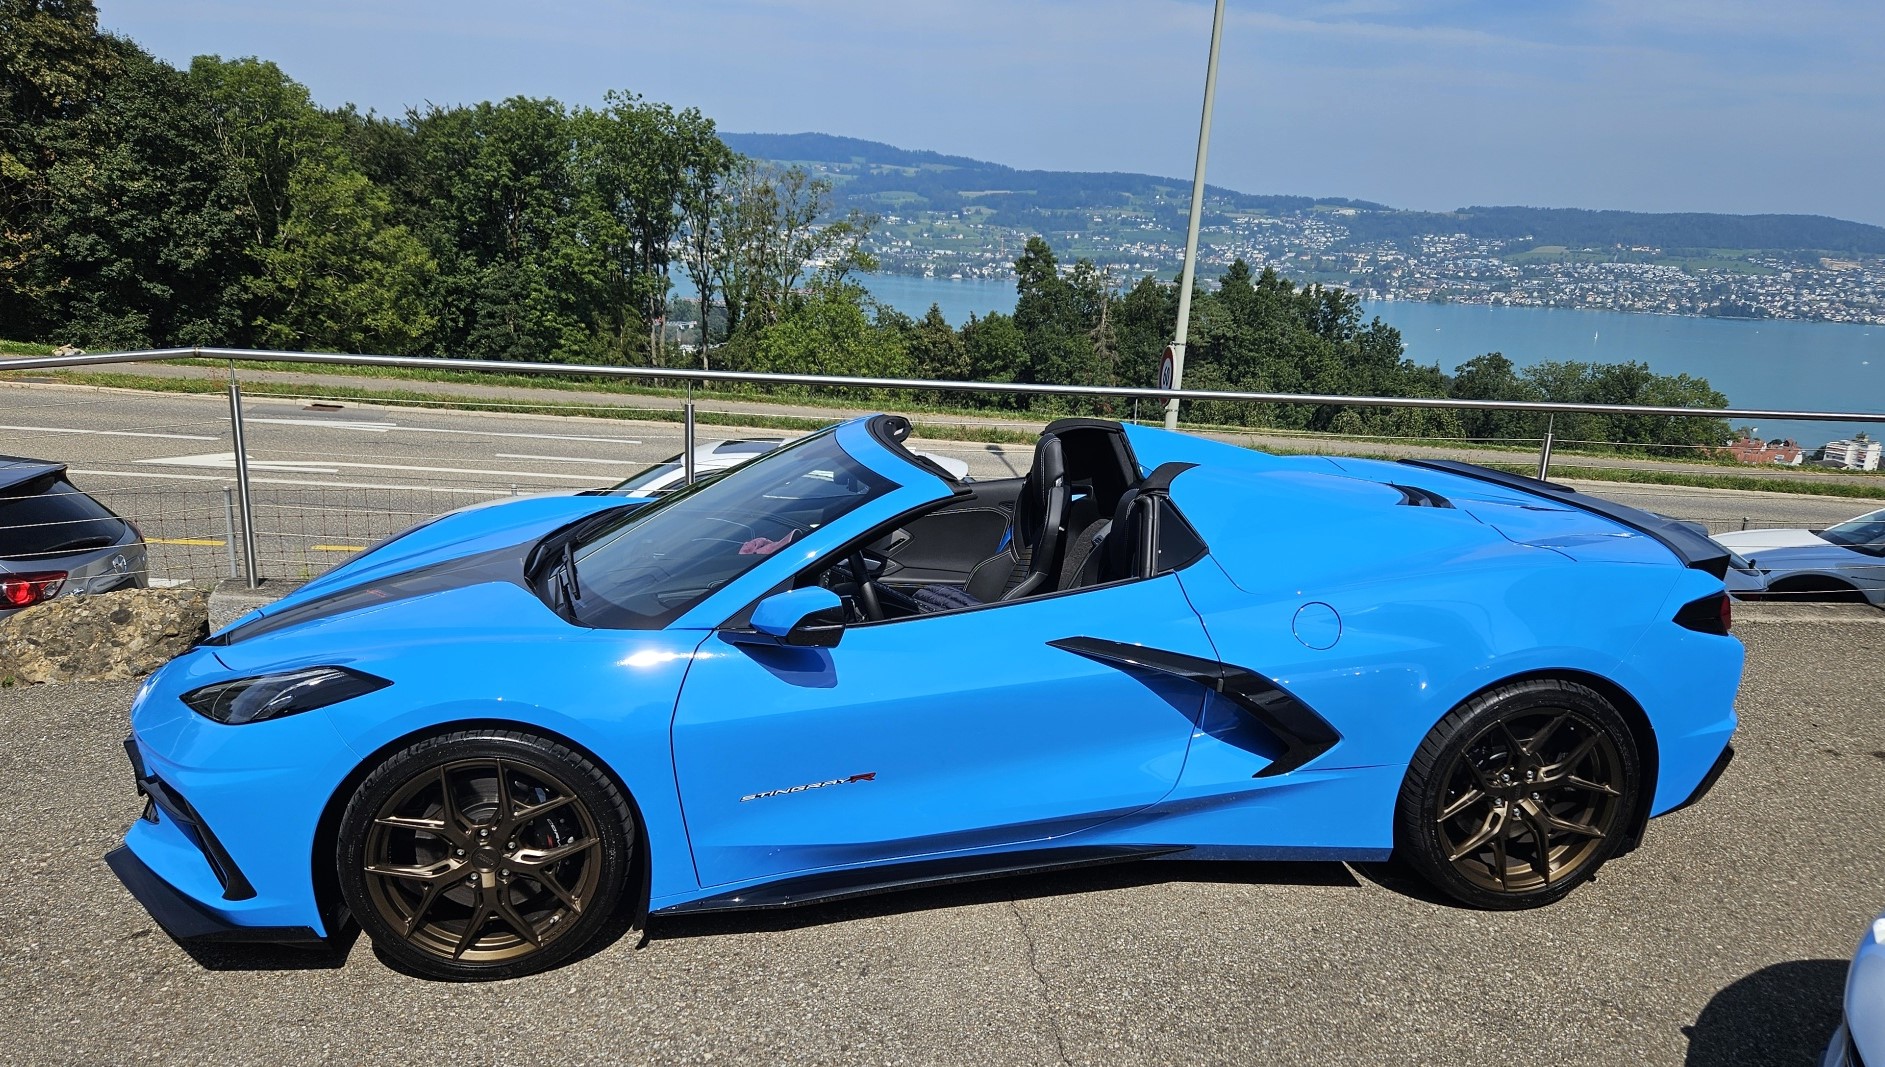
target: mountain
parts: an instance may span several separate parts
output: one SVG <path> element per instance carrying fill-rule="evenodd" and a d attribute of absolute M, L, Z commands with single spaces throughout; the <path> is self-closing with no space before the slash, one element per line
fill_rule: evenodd
<path fill-rule="evenodd" d="M 825 134 L 726 133 L 721 138 L 734 150 L 761 160 L 801 165 L 834 181 L 836 206 L 884 214 L 953 213 L 974 207 L 982 224 L 1044 232 L 1082 229 L 1077 217 L 1094 212 L 1135 212 L 1159 228 L 1182 227 L 1189 201 L 1190 181 L 1137 173 L 1021 170 L 986 161 Z M 1655 213 L 1518 206 L 1470 206 L 1451 212 L 1422 212 L 1345 198 L 1252 194 L 1213 185 L 1207 188 L 1207 214 L 1223 225 L 1234 215 L 1298 215 L 1314 213 L 1338 217 L 1346 233 L 1334 248 L 1452 233 L 1518 245 L 1603 249 L 1646 245 L 1669 250 L 1802 250 L 1851 255 L 1885 255 L 1885 227 L 1820 216 L 1781 214 Z"/>

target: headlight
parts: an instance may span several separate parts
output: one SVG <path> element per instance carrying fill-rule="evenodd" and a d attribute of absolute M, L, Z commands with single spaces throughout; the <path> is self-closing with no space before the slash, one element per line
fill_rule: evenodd
<path fill-rule="evenodd" d="M 328 666 L 212 684 L 183 694 L 181 699 L 197 712 L 217 722 L 234 725 L 263 721 L 316 709 L 379 690 L 390 685 L 390 681 L 345 668 Z"/>

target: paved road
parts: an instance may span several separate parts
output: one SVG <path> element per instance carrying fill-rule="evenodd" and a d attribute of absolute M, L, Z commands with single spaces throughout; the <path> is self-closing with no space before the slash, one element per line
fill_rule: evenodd
<path fill-rule="evenodd" d="M 264 574 L 296 578 L 317 572 L 352 551 L 439 511 L 508 494 L 565 491 L 607 484 L 681 450 L 681 428 L 675 423 L 485 411 L 441 410 L 342 403 L 337 409 L 315 407 L 314 401 L 249 398 L 245 410 Z M 233 450 L 223 398 L 38 384 L 0 383 L 0 452 L 65 460 L 79 484 L 139 523 L 153 542 L 153 570 L 159 577 L 208 577 L 228 572 L 230 539 L 224 490 L 233 483 Z M 1832 498 L 1590 483 L 1588 489 L 1641 506 L 1707 522 L 1717 530 L 1749 525 L 1825 525 L 1865 509 L 1862 502 Z M 922 448 L 962 458 L 979 479 L 1024 473 L 1032 454 L 1027 447 L 922 440 Z M 781 436 L 781 431 L 703 427 L 702 441 L 738 436 Z"/>
<path fill-rule="evenodd" d="M 338 386 L 376 390 L 406 389 L 482 402 L 560 403 L 678 409 L 683 402 L 678 396 L 631 395 L 575 389 L 547 390 L 525 386 L 415 381 L 362 374 L 246 369 L 240 372 L 245 381 L 302 386 L 313 395 Z M 1679 464 L 1651 458 L 1579 456 L 1560 452 L 1553 465 L 1565 467 L 1588 466 L 1740 474 L 1759 473 L 1768 477 L 1815 477 L 1878 483 L 1878 475 L 1794 471 L 1783 467 L 1751 471 L 1747 466 Z M 758 414 L 809 417 L 843 417 L 880 409 L 836 406 L 823 400 L 818 408 L 787 401 L 736 400 L 705 394 L 700 408 L 729 415 Z M 1369 450 L 1397 455 L 1441 457 L 1483 462 L 1498 454 L 1482 450 L 1411 444 L 1385 439 L 1370 442 Z M 1352 445 L 1308 434 L 1239 434 L 1259 448 L 1314 451 L 1347 449 Z M 952 414 L 920 416 L 924 422 L 972 427 L 991 427 L 1036 432 L 1042 423 L 1007 416 Z M 110 368 L 154 377 L 223 379 L 228 372 L 221 367 L 147 363 Z M 1502 458 L 1509 462 L 1535 462 L 1538 442 L 1526 442 Z M 1151 413 L 1155 405 L 1125 401 L 1122 414 Z"/>
<path fill-rule="evenodd" d="M 1530 913 L 1478 913 L 1434 902 L 1388 874 L 1333 865 L 1149 864 L 989 883 L 753 917 L 658 922 L 646 950 L 623 942 L 552 974 L 480 987 L 430 984 L 392 972 L 361 942 L 327 955 L 261 948 L 184 951 L 156 930 L 98 860 L 137 812 L 120 748 L 129 684 L 0 689 L 0 838 L 12 843 L 0 872 L 0 1061 L 16 1064 L 582 1063 L 1161 1064 L 1811 1064 L 1834 1025 L 1845 959 L 1885 897 L 1885 724 L 1878 715 L 1876 666 L 1885 656 L 1885 620 L 1844 609 L 1763 608 L 1765 623 L 1744 611 L 1740 629 L 1752 652 L 1736 763 L 1706 802 L 1655 822 L 1646 845 L 1558 906 Z"/>

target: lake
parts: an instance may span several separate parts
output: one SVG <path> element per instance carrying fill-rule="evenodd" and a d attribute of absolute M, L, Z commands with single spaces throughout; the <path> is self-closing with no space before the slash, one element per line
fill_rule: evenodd
<path fill-rule="evenodd" d="M 1864 429 L 1875 437 L 1885 434 L 1885 327 L 1797 321 L 1749 321 L 1559 309 L 1379 301 L 1363 308 L 1401 331 L 1409 358 L 1449 371 L 1476 355 L 1498 350 L 1520 367 L 1551 360 L 1647 363 L 1656 373 L 1704 377 L 1735 406 L 1809 410 L 1881 411 L 1877 423 L 1760 422 L 1761 437 L 1790 437 L 1811 446 Z M 1013 282 L 883 275 L 862 278 L 875 296 L 904 313 L 921 317 L 934 302 L 953 325 L 992 311 L 1012 312 L 1016 298 Z"/>

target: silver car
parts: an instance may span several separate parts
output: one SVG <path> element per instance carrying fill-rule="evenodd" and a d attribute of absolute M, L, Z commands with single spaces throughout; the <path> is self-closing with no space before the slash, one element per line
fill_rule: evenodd
<path fill-rule="evenodd" d="M 1822 1067 L 1863 1067 L 1868 1061 L 1875 1064 L 1885 1060 L 1885 914 L 1874 921 L 1861 939 L 1849 969 L 1842 1005 L 1842 1019 L 1821 1060 Z"/>
<path fill-rule="evenodd" d="M 1818 530 L 1796 529 L 1747 530 L 1714 535 L 1714 540 L 1745 560 L 1758 584 L 1729 582 L 1730 591 L 1742 599 L 1826 600 L 1869 603 L 1885 609 L 1885 508 Z"/>
<path fill-rule="evenodd" d="M 723 472 L 782 446 L 798 438 L 762 438 L 732 440 L 700 445 L 694 450 L 694 468 L 697 477 Z M 674 456 L 647 468 L 606 489 L 593 491 L 597 494 L 639 496 L 657 496 L 682 488 L 685 482 L 683 455 Z M 967 479 L 969 467 L 962 460 L 919 451 L 957 480 Z"/>
<path fill-rule="evenodd" d="M 136 527 L 72 485 L 64 464 L 0 455 L 0 620 L 54 597 L 147 586 L 148 568 L 145 542 Z"/>

